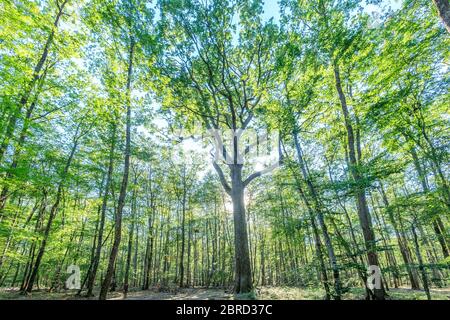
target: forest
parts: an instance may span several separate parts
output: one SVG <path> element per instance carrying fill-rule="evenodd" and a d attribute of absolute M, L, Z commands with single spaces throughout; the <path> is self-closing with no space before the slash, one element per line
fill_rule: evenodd
<path fill-rule="evenodd" d="M 91 299 L 96 300 L 145 299 L 414 300 L 450 300 L 450 187 L 449 183 L 450 59 L 450 3 L 445 0 L 0 0 L 0 299 Z"/>

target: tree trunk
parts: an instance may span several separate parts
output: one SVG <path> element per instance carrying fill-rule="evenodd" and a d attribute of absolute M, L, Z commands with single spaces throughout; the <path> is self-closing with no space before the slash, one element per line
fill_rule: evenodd
<path fill-rule="evenodd" d="M 184 171 L 183 181 L 183 185 L 182 206 L 182 211 L 181 232 L 181 239 L 180 266 L 179 264 L 180 273 L 179 286 L 182 288 L 184 284 L 183 282 L 184 280 L 184 266 L 185 244 L 185 228 L 186 206 L 186 192 L 187 194 L 186 185 L 186 178 L 185 173 Z M 186 170 L 185 166 L 183 169 Z"/>
<path fill-rule="evenodd" d="M 341 285 L 339 271 L 336 257 L 328 231 L 323 214 L 323 209 L 321 203 L 320 205 L 319 197 L 313 184 L 308 173 L 305 161 L 303 157 L 302 152 L 297 133 L 293 132 L 294 141 L 301 170 L 303 177 L 305 180 L 308 187 L 309 192 L 313 200 L 315 211 L 316 211 L 324 239 L 325 245 L 331 265 L 333 271 L 334 285 L 335 290 L 334 295 L 335 300 L 341 300 Z"/>
<path fill-rule="evenodd" d="M 242 179 L 242 165 L 236 164 L 230 165 L 231 169 L 231 180 L 232 184 L 231 191 L 231 196 L 233 205 L 235 253 L 235 287 L 234 289 L 236 293 L 249 293 L 252 289 L 252 282 L 251 267 L 249 255 L 248 238 L 245 214 L 244 191 L 244 185 Z"/>
<path fill-rule="evenodd" d="M 419 264 L 419 269 L 421 273 L 424 290 L 427 296 L 427 299 L 431 301 L 431 297 L 429 289 L 428 280 L 423 263 L 422 254 L 421 256 L 417 235 L 415 229 L 415 225 L 413 224 L 411 228 L 411 229 L 413 236 L 414 243 L 415 249 Z"/>
<path fill-rule="evenodd" d="M 132 215 L 132 220 L 130 228 L 129 240 L 128 243 L 127 256 L 125 269 L 124 282 L 123 291 L 125 299 L 126 297 L 128 292 L 129 286 L 129 274 L 131 262 L 132 247 L 134 231 L 135 227 L 135 216 L 134 209 Z"/>
<path fill-rule="evenodd" d="M 76 296 L 80 296 L 90 276 L 92 269 L 96 251 L 97 246 L 98 232 L 99 227 L 100 223 L 101 209 L 101 204 L 98 208 L 97 216 L 93 238 L 91 250 L 89 267 L 88 268 L 86 274 L 80 287 L 77 292 Z M 104 174 L 100 185 L 99 196 L 99 198 L 101 198 L 103 194 L 103 190 L 105 182 L 106 174 Z"/>
<path fill-rule="evenodd" d="M 335 84 L 339 97 L 344 117 L 345 125 L 347 133 L 348 151 L 350 165 L 349 169 L 352 175 L 355 184 L 356 204 L 360 223 L 363 233 L 368 260 L 370 265 L 374 265 L 379 267 L 378 257 L 376 251 L 375 236 L 371 224 L 370 214 L 365 193 L 365 188 L 359 185 L 363 180 L 357 168 L 358 164 L 355 151 L 355 140 L 353 130 L 345 96 L 342 89 L 339 70 L 339 66 L 335 62 L 334 66 Z M 385 300 L 385 289 L 381 280 L 381 288 L 373 290 L 374 296 L 376 300 Z"/>
<path fill-rule="evenodd" d="M 11 115 L 7 125 L 6 130 L 5 136 L 0 146 L 0 162 L 2 161 L 6 150 L 8 146 L 15 129 L 17 121 L 22 110 L 27 104 L 30 96 L 35 84 L 39 79 L 41 75 L 41 71 L 47 59 L 50 47 L 53 41 L 56 30 L 58 26 L 59 21 L 63 13 L 64 8 L 68 1 L 69 0 L 65 0 L 60 4 L 58 6 L 58 11 L 52 26 L 51 31 L 47 39 L 42 53 L 38 62 L 35 67 L 33 71 L 32 79 L 30 80 L 21 96 L 17 110 Z"/>
<path fill-rule="evenodd" d="M 419 290 L 420 288 L 418 279 L 416 274 L 411 267 L 413 262 L 410 256 L 406 241 L 401 234 L 396 220 L 393 214 L 393 209 L 389 207 L 390 205 L 386 194 L 383 186 L 380 182 L 380 190 L 382 197 L 383 201 L 385 205 L 389 220 L 393 228 L 396 235 L 397 241 L 400 251 L 403 260 L 408 274 L 412 290 Z"/>
<path fill-rule="evenodd" d="M 95 250 L 95 254 L 92 265 L 88 280 L 86 297 L 87 296 L 89 297 L 93 295 L 93 290 L 96 276 L 99 264 L 101 252 L 103 245 L 103 239 L 104 229 L 108 199 L 109 193 L 110 191 L 113 172 L 114 156 L 115 149 L 116 131 L 116 124 L 112 122 L 111 127 L 111 143 L 110 148 L 108 170 L 105 185 L 105 191 L 102 202 L 100 221 L 99 225 L 97 245 Z"/>
<path fill-rule="evenodd" d="M 287 161 L 288 165 L 292 173 L 295 180 L 296 187 L 303 201 L 307 208 L 308 213 L 313 231 L 316 255 L 319 261 L 320 268 L 320 272 L 318 276 L 319 281 L 321 277 L 322 283 L 324 287 L 325 293 L 325 299 L 328 300 L 330 299 L 331 295 L 327 273 L 325 263 L 322 254 L 322 245 L 316 222 L 314 216 L 313 212 L 312 207 L 302 188 L 302 186 L 294 168 L 290 165 L 291 161 Z M 284 150 L 286 157 L 287 159 L 287 152 Z"/>
<path fill-rule="evenodd" d="M 74 138 L 72 148 L 61 176 L 61 180 L 59 184 L 55 201 L 50 211 L 50 215 L 46 226 L 44 232 L 43 237 L 38 253 L 34 266 L 33 270 L 28 281 L 25 291 L 29 293 L 32 289 L 37 276 L 41 261 L 44 254 L 47 242 L 50 232 L 53 221 L 58 211 L 61 199 L 65 181 L 75 153 L 78 146 L 78 141 L 79 137 L 78 134 L 81 123 L 77 128 Z"/>
<path fill-rule="evenodd" d="M 449 0 L 433 0 L 434 4 L 435 4 L 438 11 L 438 13 L 443 23 L 448 32 L 450 33 L 450 4 Z"/>
<path fill-rule="evenodd" d="M 433 217 L 432 226 L 433 224 L 433 229 L 436 234 L 439 243 L 441 247 L 444 258 L 446 258 L 449 256 L 449 252 L 447 246 L 446 236 L 444 235 L 445 231 L 443 227 L 441 231 L 440 225 L 444 225 L 443 224 L 439 216 L 435 216 L 437 217 Z M 422 189 L 425 194 L 429 192 L 429 188 L 427 183 L 426 178 L 421 165 L 417 154 L 414 148 L 411 148 L 411 154 L 413 159 L 414 165 L 421 183 Z"/>
<path fill-rule="evenodd" d="M 132 194 L 131 205 L 131 222 L 129 238 L 127 252 L 127 256 L 125 270 L 123 290 L 124 296 L 126 298 L 128 292 L 129 286 L 129 274 L 131 262 L 132 250 L 134 232 L 136 221 L 136 212 L 137 208 L 136 199 L 137 174 L 136 174 L 133 182 L 134 186 Z"/>
<path fill-rule="evenodd" d="M 127 81 L 127 89 L 126 124 L 126 139 L 125 150 L 124 169 L 122 182 L 119 196 L 117 209 L 115 219 L 114 240 L 109 260 L 107 272 L 104 280 L 102 284 L 99 299 L 101 300 L 105 300 L 112 280 L 115 264 L 121 240 L 121 236 L 122 214 L 125 204 L 128 182 L 130 164 L 131 148 L 131 101 L 130 97 L 131 93 L 131 80 L 133 64 L 133 60 L 135 45 L 134 38 L 130 37 L 130 44 L 129 59 Z"/>

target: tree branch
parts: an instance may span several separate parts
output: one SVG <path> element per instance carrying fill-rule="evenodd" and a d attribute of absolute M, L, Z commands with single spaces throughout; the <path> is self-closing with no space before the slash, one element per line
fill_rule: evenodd
<path fill-rule="evenodd" d="M 258 177 L 262 175 L 263 174 L 262 172 L 264 171 L 258 171 L 252 174 L 243 182 L 245 188 L 252 180 L 253 180 Z"/>
<path fill-rule="evenodd" d="M 220 181 L 222 185 L 227 193 L 227 194 L 231 195 L 231 188 L 226 180 L 223 172 L 219 165 L 214 161 L 213 160 L 213 165 L 215 169 L 219 176 Z"/>

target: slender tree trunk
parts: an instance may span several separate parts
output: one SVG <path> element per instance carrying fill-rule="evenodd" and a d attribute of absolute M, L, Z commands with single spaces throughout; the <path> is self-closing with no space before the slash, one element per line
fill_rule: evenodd
<path fill-rule="evenodd" d="M 320 271 L 318 278 L 322 280 L 325 292 L 325 299 L 328 300 L 331 298 L 331 294 L 329 286 L 329 282 L 326 269 L 325 263 L 322 254 L 322 245 L 316 222 L 314 216 L 313 212 L 312 207 L 302 188 L 300 181 L 294 169 L 288 159 L 288 165 L 294 177 L 295 181 L 296 187 L 303 201 L 307 208 L 313 231 L 316 255 L 319 261 Z M 285 149 L 284 151 L 287 159 L 287 153 Z"/>
<path fill-rule="evenodd" d="M 431 300 L 431 297 L 429 289 L 428 279 L 425 270 L 421 253 L 415 228 L 415 227 L 414 223 L 411 228 L 412 233 L 414 242 L 415 249 L 419 264 L 419 269 L 421 273 L 424 290 L 427 296 L 427 300 Z"/>
<path fill-rule="evenodd" d="M 104 280 L 102 284 L 99 299 L 101 300 L 105 300 L 112 280 L 115 264 L 121 240 L 121 236 L 122 214 L 125 204 L 128 182 L 130 164 L 131 148 L 131 101 L 130 97 L 131 93 L 131 79 L 133 67 L 133 59 L 135 47 L 134 37 L 130 37 L 130 41 L 129 62 L 128 66 L 127 85 L 126 128 L 126 137 L 125 152 L 124 169 L 122 182 L 119 196 L 117 209 L 115 219 L 115 227 L 114 240 L 110 255 L 107 272 Z"/>
<path fill-rule="evenodd" d="M 33 71 L 32 79 L 30 81 L 26 86 L 20 98 L 18 107 L 12 115 L 11 113 L 6 129 L 5 136 L 0 146 L 0 162 L 2 161 L 6 150 L 9 145 L 12 136 L 16 127 L 17 121 L 22 110 L 27 104 L 36 82 L 40 79 L 42 69 L 47 59 L 50 47 L 52 45 L 54 37 L 56 31 L 61 17 L 63 13 L 68 0 L 64 0 L 61 4 L 58 4 L 58 10 L 49 35 L 44 46 L 43 51 Z"/>
<path fill-rule="evenodd" d="M 450 34 L 450 4 L 449 0 L 433 0 L 434 3 L 438 11 L 438 13 L 445 27 Z"/>
<path fill-rule="evenodd" d="M 114 162 L 115 145 L 116 135 L 116 124 L 112 122 L 111 127 L 111 142 L 109 155 L 109 159 L 108 170 L 105 185 L 105 192 L 103 196 L 100 219 L 97 244 L 91 270 L 89 276 L 87 286 L 87 291 L 86 296 L 91 297 L 93 294 L 93 290 L 97 273 L 100 260 L 101 252 L 103 245 L 103 240 L 104 230 L 106 215 L 109 194 L 112 183 L 113 168 Z"/>
<path fill-rule="evenodd" d="M 344 116 L 345 125 L 347 133 L 348 147 L 350 165 L 349 169 L 356 185 L 355 189 L 356 195 L 356 202 L 359 220 L 363 233 L 368 260 L 370 265 L 374 265 L 380 267 L 376 250 L 375 237 L 371 223 L 370 213 L 367 203 L 364 187 L 357 185 L 362 183 L 363 179 L 360 175 L 358 168 L 358 164 L 355 152 L 355 140 L 353 130 L 345 96 L 342 89 L 338 64 L 334 64 L 335 83 Z M 381 280 L 381 289 L 374 289 L 374 296 L 376 300 L 385 300 L 385 289 Z"/>
<path fill-rule="evenodd" d="M 447 258 L 449 255 L 445 233 L 445 228 L 441 230 L 440 225 L 444 225 L 443 224 L 439 216 L 433 218 L 432 224 L 434 232 L 435 232 L 439 243 L 441 247 L 444 258 Z M 429 192 L 429 188 L 421 165 L 417 154 L 414 148 L 411 148 L 411 154 L 413 159 L 414 165 L 421 183 L 422 189 L 425 194 Z"/>
<path fill-rule="evenodd" d="M 129 240 L 128 243 L 127 256 L 125 269 L 124 282 L 123 291 L 125 299 L 126 297 L 128 292 L 129 286 L 129 274 L 131 262 L 132 247 L 134 231 L 135 227 L 135 219 L 134 214 L 133 212 L 132 220 L 130 228 Z"/>
<path fill-rule="evenodd" d="M 190 287 L 192 283 L 191 270 L 191 259 L 192 235 L 192 222 L 193 221 L 189 220 L 188 225 L 188 235 L 187 254 L 187 270 L 186 287 Z"/>
<path fill-rule="evenodd" d="M 415 271 L 411 267 L 413 262 L 408 249 L 406 240 L 399 231 L 399 227 L 393 213 L 393 209 L 389 207 L 390 205 L 386 194 L 383 186 L 380 182 L 380 190 L 382 197 L 383 201 L 385 205 L 389 220 L 394 229 L 396 235 L 397 241 L 403 261 L 408 274 L 412 290 L 419 290 L 420 288 L 419 282 Z"/>
<path fill-rule="evenodd" d="M 185 244 L 185 229 L 186 207 L 186 192 L 187 194 L 186 185 L 186 174 L 184 171 L 183 180 L 183 185 L 182 206 L 182 211 L 181 232 L 181 239 L 180 266 L 179 264 L 180 273 L 179 286 L 182 288 L 184 285 L 183 280 L 184 282 L 184 266 Z M 183 169 L 186 170 L 185 166 Z"/>
<path fill-rule="evenodd" d="M 154 209 L 153 205 L 152 203 L 151 208 L 152 216 L 148 218 L 148 230 L 147 241 L 145 263 L 144 277 L 143 290 L 148 290 L 149 287 L 151 274 L 150 274 L 152 267 L 153 252 L 154 240 L 154 233 L 153 228 L 154 214 L 155 216 Z"/>
<path fill-rule="evenodd" d="M 129 286 L 129 274 L 131 262 L 132 248 L 134 231 L 135 227 L 136 219 L 136 192 L 137 178 L 137 174 L 134 179 L 134 186 L 132 194 L 131 215 L 131 222 L 129 238 L 127 252 L 127 256 L 125 269 L 124 284 L 123 289 L 124 297 L 126 298 L 128 292 Z"/>
<path fill-rule="evenodd" d="M 303 158 L 302 152 L 297 133 L 293 132 L 294 141 L 299 161 L 300 168 L 309 190 L 310 194 L 312 198 L 324 239 L 325 245 L 331 265 L 333 272 L 334 283 L 334 287 L 335 291 L 333 296 L 337 300 L 341 300 L 341 285 L 339 271 L 336 257 L 328 231 L 323 214 L 323 209 L 321 203 L 320 205 L 319 197 L 313 184 L 308 173 L 305 161 Z"/>
<path fill-rule="evenodd" d="M 79 289 L 78 288 L 77 296 L 80 296 L 90 276 L 92 269 L 96 251 L 98 234 L 100 222 L 101 210 L 101 206 L 99 206 L 97 216 L 94 234 L 92 243 L 89 266 L 87 270 L 86 275 L 84 278 L 82 283 Z M 99 198 L 101 198 L 103 194 L 103 190 L 105 182 L 106 174 L 104 174 L 101 182 L 99 194 Z"/>
<path fill-rule="evenodd" d="M 428 236 L 423 227 L 421 224 L 418 224 L 417 227 L 422 238 L 426 253 L 429 261 L 432 266 L 431 265 L 433 277 L 432 275 L 432 281 L 437 287 L 442 288 L 445 282 L 444 277 L 438 265 L 436 265 L 438 260 L 433 252 L 432 247 L 432 246 L 428 240 Z"/>
<path fill-rule="evenodd" d="M 20 292 L 24 292 L 28 284 L 31 274 L 35 256 L 35 252 L 36 248 L 37 240 L 33 240 L 31 244 L 26 265 L 24 269 L 22 281 L 20 288 Z M 34 232 L 37 233 L 42 227 L 43 221 L 43 217 L 47 207 L 47 194 L 44 188 L 43 199 L 39 210 L 34 229 Z"/>
<path fill-rule="evenodd" d="M 245 215 L 244 190 L 244 185 L 242 179 L 242 165 L 236 164 L 231 166 L 231 178 L 232 184 L 231 191 L 231 195 L 233 206 L 234 227 L 235 243 L 235 287 L 234 289 L 236 293 L 246 293 L 251 291 L 253 286 L 252 283 L 251 267 L 249 253 L 247 228 Z"/>
<path fill-rule="evenodd" d="M 73 145 L 61 176 L 61 180 L 58 186 L 55 202 L 52 207 L 50 211 L 50 215 L 45 228 L 41 244 L 38 253 L 34 266 L 33 270 L 31 274 L 25 290 L 28 293 L 32 291 L 33 286 L 36 279 L 42 258 L 44 254 L 47 242 L 50 232 L 53 221 L 57 214 L 59 207 L 66 178 L 78 145 L 78 138 L 79 140 L 78 132 L 80 128 L 81 123 L 77 128 L 74 138 Z"/>

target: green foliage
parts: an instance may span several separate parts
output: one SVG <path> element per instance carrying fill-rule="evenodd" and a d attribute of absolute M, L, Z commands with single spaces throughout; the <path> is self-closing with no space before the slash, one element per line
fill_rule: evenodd
<path fill-rule="evenodd" d="M 280 0 L 280 19 L 265 19 L 263 2 L 254 0 L 205 1 L 193 0 L 161 0 L 3 1 L 0 5 L 0 287 L 23 287 L 30 277 L 40 246 L 45 245 L 36 285 L 50 290 L 63 290 L 67 265 L 79 265 L 84 280 L 92 269 L 104 212 L 100 258 L 94 286 L 96 292 L 107 267 L 112 246 L 119 194 L 124 168 L 126 107 L 131 105 L 131 166 L 113 286 L 121 290 L 128 273 L 130 286 L 177 290 L 177 286 L 233 287 L 235 249 L 233 205 L 209 162 L 210 147 L 202 151 L 199 142 L 175 136 L 180 128 L 198 136 L 208 128 L 268 128 L 279 133 L 283 165 L 268 175 L 260 177 L 246 188 L 245 201 L 250 258 L 254 285 L 263 288 L 236 297 L 243 300 L 280 296 L 276 286 L 290 298 L 322 299 L 327 285 L 331 295 L 338 295 L 333 286 L 333 271 L 340 272 L 343 298 L 363 298 L 363 284 L 368 250 L 374 250 L 390 287 L 411 282 L 415 276 L 420 287 L 425 284 L 421 268 L 434 286 L 448 286 L 450 193 L 448 175 L 449 35 L 440 23 L 431 1 L 404 0 L 398 10 L 387 9 L 381 1 L 370 1 L 381 13 L 380 23 L 373 26 L 364 1 L 350 0 L 309 1 Z M 363 193 L 369 210 L 367 226 L 374 235 L 373 244 L 364 240 L 358 199 Z M 423 299 L 425 294 L 397 289 L 390 295 L 394 299 Z M 349 123 L 353 133 L 357 161 L 350 161 Z M 256 168 L 246 164 L 244 174 Z M 338 72 L 343 93 L 338 92 Z M 342 110 L 345 97 L 348 115 Z M 336 263 L 334 267 L 330 251 L 334 252 Z"/>

